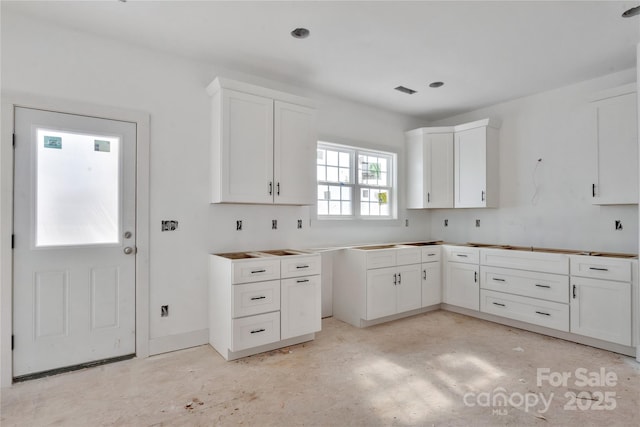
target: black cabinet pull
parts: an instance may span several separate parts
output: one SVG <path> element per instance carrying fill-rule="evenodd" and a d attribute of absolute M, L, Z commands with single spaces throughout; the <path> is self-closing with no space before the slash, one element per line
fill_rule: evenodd
<path fill-rule="evenodd" d="M 535 285 L 536 287 L 545 288 L 550 288 L 552 287 L 548 285 L 536 284 Z"/>
<path fill-rule="evenodd" d="M 263 328 L 259 328 L 261 329 L 258 329 L 250 331 L 251 334 L 254 334 L 263 332 L 266 330 Z"/>
<path fill-rule="evenodd" d="M 572 293 L 573 299 L 576 299 L 576 287 L 575 283 L 572 287 Z"/>
<path fill-rule="evenodd" d="M 506 307 L 506 305 L 501 303 L 493 302 L 493 304 L 497 306 Z"/>
<path fill-rule="evenodd" d="M 270 180 L 269 185 L 269 195 L 272 195 L 273 193 L 273 184 Z"/>
<path fill-rule="evenodd" d="M 594 184 L 596 183 L 592 184 L 592 197 L 596 198 L 595 197 L 595 190 L 596 184 Z"/>
<path fill-rule="evenodd" d="M 427 276 L 426 270 L 423 270 L 423 279 L 426 280 Z"/>
<path fill-rule="evenodd" d="M 279 197 L 280 193 L 280 183 L 278 182 L 276 187 L 277 189 L 277 194 Z"/>
<path fill-rule="evenodd" d="M 309 265 L 304 265 L 300 266 L 296 266 L 297 269 L 302 269 L 309 268 Z"/>
<path fill-rule="evenodd" d="M 429 254 L 426 255 L 428 256 L 434 256 L 437 254 L 433 253 L 429 253 Z"/>
<path fill-rule="evenodd" d="M 401 273 L 398 273 L 398 284 L 401 284 Z"/>
<path fill-rule="evenodd" d="M 474 282 L 477 283 L 478 273 L 476 272 L 474 272 Z"/>
<path fill-rule="evenodd" d="M 493 277 L 495 278 L 492 278 L 492 280 L 501 282 L 505 282 L 505 279 L 497 278 Z"/>
<path fill-rule="evenodd" d="M 481 194 L 481 201 L 485 201 L 485 191 L 483 190 Z"/>
<path fill-rule="evenodd" d="M 536 312 L 536 313 L 541 315 L 550 316 L 550 314 L 548 313 L 537 311 Z"/>
<path fill-rule="evenodd" d="M 296 283 L 304 283 L 309 282 L 309 279 L 304 279 L 300 280 L 297 280 Z"/>
<path fill-rule="evenodd" d="M 465 258 L 469 256 L 465 254 L 464 254 L 455 254 L 459 257 L 463 257 Z"/>
<path fill-rule="evenodd" d="M 252 269 L 251 274 L 264 273 L 267 271 L 264 269 L 260 269 L 262 270 L 253 270 Z"/>
<path fill-rule="evenodd" d="M 393 277 L 393 284 L 396 285 L 397 283 L 397 274 L 394 274 Z"/>
<path fill-rule="evenodd" d="M 608 268 L 603 268 L 593 267 L 589 267 L 590 270 L 601 271 L 609 271 Z"/>
<path fill-rule="evenodd" d="M 428 191 L 427 196 L 427 202 L 430 203 L 430 194 Z"/>
<path fill-rule="evenodd" d="M 259 296 L 255 297 L 251 297 L 251 300 L 257 300 L 266 299 L 266 296 Z"/>

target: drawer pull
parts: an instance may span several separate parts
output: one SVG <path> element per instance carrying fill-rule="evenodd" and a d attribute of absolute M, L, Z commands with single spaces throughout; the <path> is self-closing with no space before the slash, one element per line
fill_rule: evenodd
<path fill-rule="evenodd" d="M 304 265 L 300 266 L 296 266 L 297 269 L 302 269 L 309 268 L 309 265 Z"/>
<path fill-rule="evenodd" d="M 266 330 L 263 328 L 259 328 L 261 329 L 256 329 L 251 331 L 250 333 L 253 334 L 264 332 Z"/>
<path fill-rule="evenodd" d="M 550 316 L 550 314 L 548 313 L 537 311 L 536 312 L 536 313 L 541 315 Z"/>
<path fill-rule="evenodd" d="M 251 274 L 264 273 L 267 271 L 264 269 L 260 269 L 262 270 L 253 270 L 252 269 Z"/>
<path fill-rule="evenodd" d="M 535 284 L 536 287 L 543 288 L 551 288 L 551 286 L 549 285 Z"/>
<path fill-rule="evenodd" d="M 601 271 L 609 271 L 608 268 L 603 268 L 593 267 L 589 267 L 590 270 Z"/>
<path fill-rule="evenodd" d="M 493 304 L 497 306 L 506 307 L 506 305 L 501 303 L 493 302 Z"/>
<path fill-rule="evenodd" d="M 257 300 L 266 299 L 266 296 L 255 296 L 257 297 L 252 297 L 249 299 L 253 300 Z"/>
<path fill-rule="evenodd" d="M 505 279 L 497 278 L 493 277 L 495 278 L 492 278 L 492 280 L 501 282 L 505 282 Z"/>
<path fill-rule="evenodd" d="M 456 254 L 456 256 L 460 257 L 464 257 L 465 258 L 469 256 L 465 254 Z"/>
<path fill-rule="evenodd" d="M 433 253 L 429 253 L 429 254 L 426 255 L 428 256 L 434 256 L 437 254 Z"/>
<path fill-rule="evenodd" d="M 296 283 L 304 283 L 309 282 L 309 279 L 303 279 L 299 280 L 296 280 Z"/>

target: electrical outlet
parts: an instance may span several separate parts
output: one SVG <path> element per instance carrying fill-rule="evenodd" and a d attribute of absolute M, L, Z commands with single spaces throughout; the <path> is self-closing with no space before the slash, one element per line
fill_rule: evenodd
<path fill-rule="evenodd" d="M 236 231 L 241 231 L 243 226 L 243 221 L 241 220 L 237 220 L 236 223 Z"/>
<path fill-rule="evenodd" d="M 444 227 L 448 227 L 448 219 L 444 219 Z"/>
<path fill-rule="evenodd" d="M 623 228 L 623 226 L 621 220 L 615 220 L 615 230 L 622 230 Z"/>
<path fill-rule="evenodd" d="M 475 225 L 476 227 L 480 227 L 480 219 L 476 219 L 475 221 Z"/>
<path fill-rule="evenodd" d="M 297 221 L 297 229 L 302 229 L 302 221 L 303 220 L 299 219 Z"/>
<path fill-rule="evenodd" d="M 161 317 L 168 317 L 169 315 L 169 305 L 162 305 L 161 308 Z"/>
<path fill-rule="evenodd" d="M 167 231 L 174 231 L 178 229 L 178 221 L 176 220 L 162 220 L 161 223 L 161 230 L 162 232 Z"/>
<path fill-rule="evenodd" d="M 273 220 L 272 221 L 272 230 L 276 230 L 277 228 L 277 220 L 275 219 Z"/>

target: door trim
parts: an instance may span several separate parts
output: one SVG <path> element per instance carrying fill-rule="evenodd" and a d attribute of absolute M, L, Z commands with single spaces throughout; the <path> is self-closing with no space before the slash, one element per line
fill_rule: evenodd
<path fill-rule="evenodd" d="M 150 143 L 149 114 L 144 112 L 39 96 L 23 93 L 3 93 L 0 109 L 0 282 L 0 387 L 11 387 L 13 378 L 11 342 L 13 329 L 12 258 L 11 237 L 13 230 L 13 157 L 14 107 L 21 107 L 102 118 L 135 123 L 137 143 L 136 150 L 136 243 L 137 248 L 135 272 L 136 287 L 135 296 L 136 357 L 145 358 L 149 356 L 149 273 L 150 197 L 149 190 L 150 180 L 149 149 Z"/>

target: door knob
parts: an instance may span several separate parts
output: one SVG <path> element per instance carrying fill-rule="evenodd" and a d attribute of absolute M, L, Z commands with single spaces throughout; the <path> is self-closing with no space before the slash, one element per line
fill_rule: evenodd
<path fill-rule="evenodd" d="M 130 247 L 125 247 L 124 249 L 124 253 L 128 255 L 134 253 L 134 248 Z"/>

